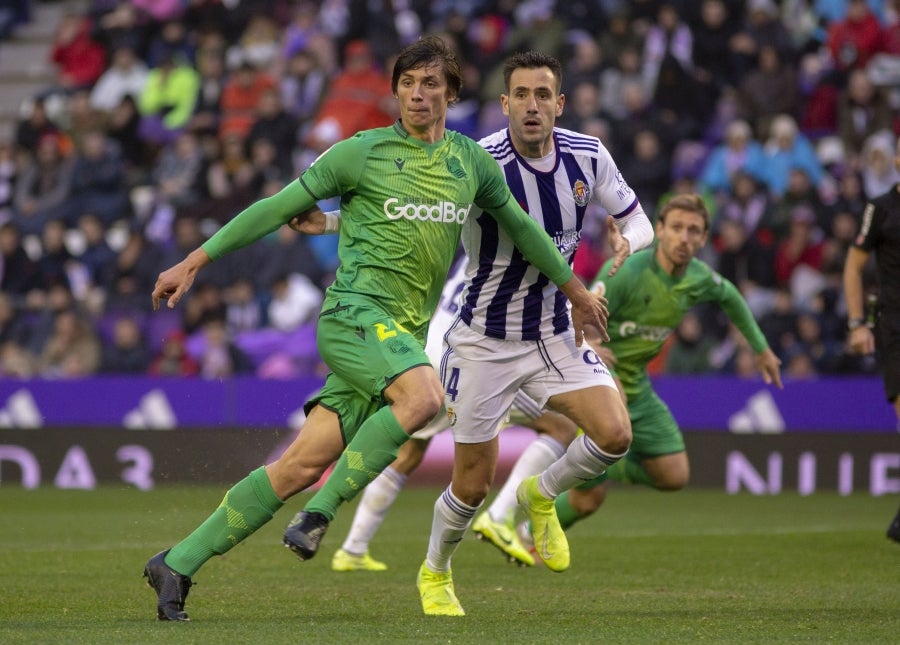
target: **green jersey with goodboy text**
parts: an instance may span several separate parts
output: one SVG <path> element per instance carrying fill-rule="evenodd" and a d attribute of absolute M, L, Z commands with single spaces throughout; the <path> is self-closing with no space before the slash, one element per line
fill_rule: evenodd
<path fill-rule="evenodd" d="M 645 366 L 659 353 L 667 339 L 690 308 L 699 302 L 717 302 L 748 340 L 754 352 L 763 352 L 769 345 L 736 287 L 699 259 L 693 258 L 682 276 L 672 276 L 662 269 L 656 259 L 655 247 L 637 252 L 628 258 L 613 277 L 607 276 L 613 260 L 606 262 L 594 280 L 593 289 L 607 298 L 610 312 L 607 329 L 610 341 L 606 344 L 616 356 L 615 374 L 620 380 L 626 395 L 630 401 L 642 389 L 651 387 Z"/>
<path fill-rule="evenodd" d="M 340 195 L 341 225 L 338 253 L 340 262 L 334 283 L 328 288 L 322 310 L 336 307 L 341 299 L 370 300 L 423 342 L 462 232 L 474 204 L 493 215 L 512 236 L 524 255 L 557 284 L 564 284 L 573 274 L 547 234 L 512 200 L 502 172 L 491 155 L 471 139 L 448 129 L 441 140 L 430 144 L 411 136 L 398 121 L 394 126 L 363 131 L 330 147 L 300 177 L 277 195 L 251 205 L 202 246 L 213 259 L 256 240 L 322 200 Z"/>

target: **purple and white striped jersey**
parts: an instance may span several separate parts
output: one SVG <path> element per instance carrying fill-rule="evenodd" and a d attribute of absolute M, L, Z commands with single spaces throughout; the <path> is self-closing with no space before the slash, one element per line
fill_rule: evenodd
<path fill-rule="evenodd" d="M 503 170 L 512 193 L 524 210 L 544 227 L 570 265 L 581 237 L 582 224 L 589 201 L 594 198 L 617 222 L 634 251 L 652 241 L 652 230 L 635 194 L 625 181 L 608 151 L 597 138 L 554 127 L 555 163 L 546 173 L 537 169 L 515 151 L 507 128 L 490 135 L 479 142 L 497 161 Z M 525 260 L 510 238 L 492 217 L 473 211 L 463 228 L 462 240 L 468 259 L 460 319 L 474 330 L 492 338 L 515 340 L 536 340 L 565 332 L 570 326 L 569 304 L 567 299 L 549 279 Z M 633 240 L 623 222 L 640 218 L 640 234 Z"/>

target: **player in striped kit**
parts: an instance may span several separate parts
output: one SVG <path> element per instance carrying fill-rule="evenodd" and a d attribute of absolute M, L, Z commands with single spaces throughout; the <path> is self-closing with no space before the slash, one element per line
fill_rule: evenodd
<path fill-rule="evenodd" d="M 420 465 L 432 438 L 451 426 L 446 414 L 439 413 L 426 427 L 414 433 L 400 449 L 396 460 L 366 487 L 357 507 L 351 527 L 340 549 L 335 552 L 331 565 L 334 572 L 385 571 L 388 565 L 372 557 L 368 551 L 371 542 L 408 478 Z M 549 451 L 553 461 L 577 435 L 577 429 L 572 421 L 560 414 L 543 409 L 520 390 L 512 403 L 517 425 L 533 428 L 541 437 L 527 450 L 534 454 Z M 458 314 L 465 277 L 465 257 L 461 255 L 454 263 L 444 287 L 439 304 L 431 321 L 425 349 L 435 368 L 439 366 L 443 345 L 443 335 Z M 503 551 L 509 559 L 531 567 L 534 563 L 533 555 L 520 542 L 512 520 L 493 524 L 484 520 L 489 517 L 486 513 L 481 515 L 481 526 L 475 524 L 474 529 Z M 515 487 L 507 493 L 508 503 L 515 505 Z M 337 212 L 329 216 L 340 216 Z"/>
<path fill-rule="evenodd" d="M 625 404 L 606 366 L 590 346 L 575 347 L 566 300 L 542 273 L 524 258 L 514 242 L 484 214 L 474 214 L 461 234 L 468 260 L 460 314 L 446 334 L 441 369 L 446 407 L 456 443 L 452 482 L 435 503 L 429 547 L 417 579 L 424 613 L 431 615 L 461 616 L 465 613 L 455 594 L 449 562 L 492 484 L 498 451 L 498 425 L 520 389 L 537 402 L 565 415 L 585 431 L 539 475 L 524 480 L 516 493 L 530 520 L 538 556 L 554 571 L 564 571 L 569 565 L 568 545 L 555 513 L 553 500 L 566 489 L 597 476 L 624 456 L 632 438 Z M 480 141 L 501 167 L 513 195 L 556 242 L 561 253 L 571 261 L 579 241 L 586 206 L 594 195 L 616 223 L 611 228 L 618 267 L 631 252 L 651 243 L 653 230 L 636 196 L 621 176 L 609 153 L 598 139 L 555 127 L 555 120 L 563 111 L 561 63 L 536 51 L 511 56 L 504 68 L 506 91 L 500 102 L 510 126 Z"/>

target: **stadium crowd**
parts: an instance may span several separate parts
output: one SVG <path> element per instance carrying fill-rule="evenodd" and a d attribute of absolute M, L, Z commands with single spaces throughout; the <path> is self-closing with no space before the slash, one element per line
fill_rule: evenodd
<path fill-rule="evenodd" d="M 865 203 L 900 181 L 895 161 L 900 123 L 900 0 L 579 0 L 357 1 L 91 0 L 85 12 L 64 17 L 48 54 L 58 70 L 57 82 L 26 102 L 13 136 L 0 142 L 0 377 L 59 378 L 125 373 L 220 378 L 242 373 L 284 379 L 318 367 L 313 321 L 337 261 L 334 237 L 306 238 L 287 228 L 210 266 L 183 307 L 152 313 L 150 294 L 158 275 L 250 203 L 283 187 L 331 144 L 359 130 L 389 124 L 397 117 L 386 72 L 397 49 L 426 33 L 439 33 L 455 46 L 464 64 L 465 85 L 460 102 L 449 111 L 447 126 L 477 139 L 506 125 L 496 97 L 503 93 L 502 61 L 508 54 L 528 47 L 562 59 L 567 103 L 558 125 L 601 137 L 651 218 L 659 201 L 674 193 L 700 192 L 713 215 L 712 242 L 701 256 L 740 288 L 789 378 L 876 371 L 871 358 L 858 358 L 848 348 L 840 274 Z M 714 305 L 687 315 L 655 364 L 655 373 L 725 372 L 755 378 L 754 354 Z M 576 273 L 589 282 L 607 257 L 605 213 L 595 204 L 575 261 Z"/>

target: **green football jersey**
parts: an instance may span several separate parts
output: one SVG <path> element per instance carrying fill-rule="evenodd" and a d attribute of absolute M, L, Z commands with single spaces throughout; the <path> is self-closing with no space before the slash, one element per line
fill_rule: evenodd
<path fill-rule="evenodd" d="M 336 144 L 319 158 L 300 176 L 300 181 L 317 200 L 341 194 L 341 228 L 338 252 L 340 262 L 335 281 L 328 289 L 325 308 L 350 294 L 371 296 L 411 333 L 422 337 L 437 303 L 460 239 L 462 226 L 469 215 L 473 203 L 501 207 L 508 199 L 507 190 L 492 158 L 470 139 L 449 130 L 441 141 L 429 144 L 409 135 L 399 124 L 389 127 L 365 131 Z"/>
<path fill-rule="evenodd" d="M 637 252 L 628 258 L 612 278 L 607 276 L 613 260 L 607 261 L 596 276 L 593 287 L 608 299 L 610 313 L 607 328 L 611 340 L 607 344 L 617 358 L 614 371 L 622 383 L 626 396 L 630 399 L 649 383 L 645 367 L 659 353 L 667 339 L 690 308 L 699 302 L 717 302 L 748 340 L 755 352 L 766 350 L 767 343 L 744 300 L 734 285 L 701 260 L 693 258 L 682 276 L 671 276 L 660 267 L 656 259 L 654 247 Z"/>
<path fill-rule="evenodd" d="M 341 298 L 369 299 L 424 343 L 429 320 L 436 307 L 466 220 L 485 211 L 497 219 L 529 260 L 557 284 L 564 284 L 573 273 L 546 232 L 513 201 L 503 174 L 493 157 L 472 139 L 447 129 L 442 140 L 429 144 L 409 135 L 399 122 L 390 127 L 364 131 L 327 149 L 301 176 L 276 195 L 252 204 L 202 245 L 212 259 L 253 242 L 324 199 L 340 196 L 342 217 L 338 252 L 340 263 L 334 283 L 328 288 L 323 309 L 334 307 Z"/>

